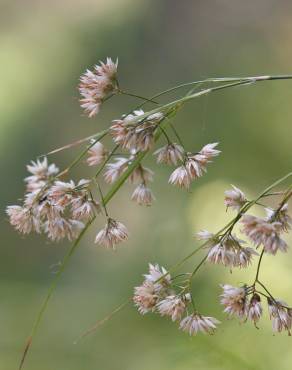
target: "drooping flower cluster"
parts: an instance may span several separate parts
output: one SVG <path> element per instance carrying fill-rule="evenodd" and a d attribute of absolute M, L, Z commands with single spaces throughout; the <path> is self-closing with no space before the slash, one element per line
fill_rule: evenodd
<path fill-rule="evenodd" d="M 112 93 L 117 89 L 117 71 L 118 61 L 113 62 L 111 58 L 107 58 L 106 63 L 100 62 L 100 65 L 95 65 L 93 71 L 87 70 L 80 78 L 79 91 L 82 98 L 80 100 L 81 106 L 85 111 L 89 117 L 93 117 L 99 112 L 102 102 Z"/>
<path fill-rule="evenodd" d="M 203 147 L 200 152 L 194 154 L 189 152 L 185 153 L 184 161 L 182 165 L 174 170 L 169 179 L 169 183 L 184 188 L 188 189 L 192 181 L 200 177 L 207 171 L 206 168 L 207 164 L 211 161 L 212 158 L 218 156 L 220 153 L 220 151 L 214 148 L 219 144 L 217 143 L 211 143 L 213 144 L 208 144 Z M 161 158 L 159 158 L 159 159 L 161 163 Z M 165 157 L 165 161 L 167 160 Z"/>
<path fill-rule="evenodd" d="M 266 210 L 267 214 L 267 218 L 261 218 L 251 215 L 244 215 L 241 220 L 243 227 L 243 231 L 251 240 L 257 247 L 263 245 L 265 252 L 274 255 L 279 251 L 283 252 L 287 252 L 288 246 L 286 242 L 282 239 L 281 235 L 283 231 L 287 231 L 291 226 L 291 219 L 288 213 L 288 207 L 285 203 L 280 209 L 276 210 Z"/>
<path fill-rule="evenodd" d="M 114 120 L 112 125 L 110 129 L 113 140 L 116 144 L 120 145 L 123 149 L 132 150 L 143 152 L 152 149 L 154 142 L 154 133 L 158 126 L 164 118 L 163 114 L 159 112 L 145 117 L 144 118 L 145 114 L 143 110 L 137 110 L 132 113 L 126 116 L 119 120 Z M 143 118 L 138 118 L 141 116 Z"/>
<path fill-rule="evenodd" d="M 174 143 L 170 143 L 160 148 L 153 153 L 157 156 L 157 162 L 158 164 L 177 165 L 178 162 L 182 162 L 184 157 L 184 153 L 185 153 L 184 149 L 181 145 Z"/>
<path fill-rule="evenodd" d="M 108 155 L 108 151 L 107 151 L 102 143 L 93 139 L 90 143 L 90 150 L 89 148 L 88 153 L 87 164 L 90 166 L 96 166 L 100 164 L 106 159 Z"/>
<path fill-rule="evenodd" d="M 115 249 L 115 245 L 127 239 L 128 237 L 128 232 L 126 227 L 122 223 L 111 218 L 108 218 L 107 222 L 104 228 L 105 229 L 100 230 L 96 236 L 95 243 L 97 243 L 108 248 Z"/>
<path fill-rule="evenodd" d="M 251 320 L 255 325 L 256 326 L 262 316 L 263 311 L 260 294 L 255 291 L 255 286 L 247 287 L 248 286 L 234 287 L 230 285 L 222 285 L 223 292 L 221 295 L 221 304 L 225 307 L 224 312 L 231 316 L 237 316 L 243 321 Z M 272 322 L 272 328 L 274 332 L 281 332 L 285 329 L 291 336 L 292 318 L 292 309 L 283 301 L 267 296 L 268 311 Z"/>
<path fill-rule="evenodd" d="M 135 288 L 133 300 L 138 309 L 141 314 L 145 314 L 151 312 L 156 312 L 162 316 L 169 316 L 173 322 L 179 321 L 179 327 L 181 330 L 189 332 L 190 335 L 194 335 L 200 332 L 213 334 L 219 321 L 212 317 L 207 317 L 202 315 L 195 311 L 191 314 L 188 313 L 188 307 L 191 302 L 191 293 L 187 292 L 182 288 L 180 292 L 176 292 L 173 284 L 173 280 L 168 272 L 162 266 L 149 264 L 149 274 L 144 275 L 145 278 L 142 285 Z"/>
<path fill-rule="evenodd" d="M 223 292 L 221 296 L 221 304 L 225 306 L 224 312 L 231 316 L 231 315 L 235 315 L 239 317 L 239 318 L 243 318 L 246 314 L 247 300 L 247 289 L 245 286 L 241 287 L 234 287 L 230 285 L 222 285 Z"/>
<path fill-rule="evenodd" d="M 22 234 L 28 234 L 32 232 L 43 233 L 47 234 L 47 237 L 53 241 L 59 241 L 64 238 L 71 240 L 76 239 L 84 227 L 84 223 L 101 211 L 101 207 L 98 201 L 93 199 L 90 189 L 91 180 L 81 179 L 77 184 L 72 180 L 65 182 L 58 179 L 59 169 L 53 164 L 49 165 L 45 157 L 42 161 L 32 162 L 27 168 L 31 175 L 26 178 L 27 188 L 24 201 L 22 206 L 16 205 L 8 206 L 6 211 L 10 219 L 10 223 Z M 108 218 L 105 228 L 98 232 L 95 242 L 101 245 L 115 249 L 116 244 L 126 239 L 128 235 L 126 227 L 121 223 L 110 218 Z"/>
<path fill-rule="evenodd" d="M 225 197 L 224 201 L 227 208 L 230 208 L 239 211 L 247 201 L 245 194 L 238 188 L 233 185 L 232 184 L 232 189 L 230 190 L 225 191 Z"/>
<path fill-rule="evenodd" d="M 184 331 L 189 333 L 191 335 L 195 335 L 199 332 L 201 332 L 207 334 L 214 334 L 218 324 L 220 324 L 220 321 L 212 317 L 205 316 L 195 313 L 193 314 L 188 316 L 183 319 L 180 324 L 180 329 Z"/>
<path fill-rule="evenodd" d="M 281 332 L 285 329 L 287 331 L 289 336 L 291 336 L 292 320 L 292 308 L 289 308 L 287 304 L 284 301 L 277 299 L 268 298 L 268 309 L 271 321 L 272 321 L 272 328 L 274 332 Z"/>
<path fill-rule="evenodd" d="M 253 256 L 259 254 L 252 248 L 242 246 L 246 242 L 239 239 L 234 235 L 227 233 L 221 236 L 217 236 L 204 230 L 196 234 L 199 240 L 206 240 L 209 250 L 207 257 L 207 261 L 214 264 L 222 264 L 227 267 L 235 267 L 246 268 L 251 264 Z"/>
<path fill-rule="evenodd" d="M 76 185 L 72 180 L 66 183 L 58 180 L 56 176 L 59 171 L 54 164 L 49 165 L 45 157 L 42 161 L 33 162 L 26 167 L 32 175 L 28 176 L 25 180 L 27 184 L 27 190 L 24 201 L 22 206 L 7 206 L 7 212 L 11 223 L 20 233 L 27 234 L 31 232 L 46 233 L 49 239 L 54 241 L 58 241 L 66 237 L 70 240 L 75 239 L 84 225 L 83 221 L 92 216 L 94 209 L 98 210 L 99 205 L 93 201 L 88 191 L 89 181 L 81 179 Z"/>

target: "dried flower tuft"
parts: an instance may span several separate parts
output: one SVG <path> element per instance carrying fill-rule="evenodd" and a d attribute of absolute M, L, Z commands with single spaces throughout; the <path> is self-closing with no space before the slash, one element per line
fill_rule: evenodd
<path fill-rule="evenodd" d="M 105 98 L 109 96 L 109 94 L 114 93 L 117 88 L 117 71 L 118 61 L 113 62 L 111 58 L 107 58 L 106 63 L 100 62 L 100 65 L 95 65 L 94 69 L 93 71 L 87 70 L 80 78 L 79 90 L 81 97 L 80 101 L 82 106 L 89 117 L 95 116 L 99 111 L 101 105 Z"/>
<path fill-rule="evenodd" d="M 237 211 L 239 211 L 242 207 L 247 201 L 245 194 L 238 188 L 233 185 L 232 186 L 233 189 L 225 191 L 225 197 L 224 201 L 227 208 L 229 208 L 229 207 Z"/>
<path fill-rule="evenodd" d="M 217 327 L 217 325 L 221 322 L 216 319 L 212 317 L 203 316 L 199 314 L 195 313 L 193 314 L 188 316 L 183 319 L 180 324 L 180 329 L 187 332 L 191 335 L 195 335 L 199 332 L 201 332 L 205 334 L 214 334 L 215 331 Z"/>
<path fill-rule="evenodd" d="M 104 229 L 100 230 L 96 236 L 95 241 L 95 243 L 108 248 L 115 249 L 115 245 L 127 239 L 128 237 L 128 232 L 126 228 L 122 223 L 115 220 L 111 218 L 108 218 L 107 224 L 105 225 Z"/>

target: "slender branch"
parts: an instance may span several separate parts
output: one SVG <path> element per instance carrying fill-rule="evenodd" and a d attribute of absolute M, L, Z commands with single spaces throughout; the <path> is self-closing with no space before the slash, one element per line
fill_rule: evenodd
<path fill-rule="evenodd" d="M 118 91 L 123 95 L 127 95 L 128 96 L 133 97 L 144 100 L 146 104 L 148 102 L 155 104 L 159 104 L 158 102 L 153 100 L 154 99 L 148 98 L 146 98 L 142 96 L 135 94 L 131 93 L 121 90 Z"/>
<path fill-rule="evenodd" d="M 112 157 L 116 151 L 119 147 L 119 145 L 116 145 L 112 150 L 108 156 L 101 165 L 95 175 L 94 178 L 97 178 L 100 173 L 101 173 L 105 166 Z"/>
<path fill-rule="evenodd" d="M 119 312 L 131 302 L 132 298 L 133 297 L 129 297 L 129 298 L 113 310 L 112 312 L 102 319 L 98 321 L 91 327 L 83 333 L 75 340 L 74 344 L 76 344 L 84 337 L 89 335 L 95 331 L 102 325 L 109 320 L 117 313 Z"/>
<path fill-rule="evenodd" d="M 195 85 L 199 85 L 205 83 L 214 83 L 231 82 L 247 80 L 254 82 L 271 80 L 292 79 L 292 75 L 276 75 L 274 76 L 266 76 L 244 77 L 233 77 L 213 78 L 209 78 L 186 83 L 175 86 L 163 91 L 156 94 L 150 97 L 151 100 L 179 89 Z M 136 108 L 137 109 L 143 106 L 146 103 L 142 103 L 141 105 Z"/>
<path fill-rule="evenodd" d="M 39 326 L 40 322 L 47 307 L 49 301 L 58 283 L 60 278 L 66 267 L 69 261 L 71 256 L 72 256 L 79 245 L 79 243 L 91 224 L 92 224 L 96 217 L 97 216 L 93 216 L 91 220 L 87 222 L 87 223 L 80 233 L 78 237 L 63 259 L 59 269 L 54 278 L 50 286 L 47 294 L 42 304 L 34 322 L 31 333 L 27 340 L 21 361 L 20 363 L 19 370 L 21 370 L 24 364 L 25 359 L 30 348 L 32 343 L 33 338 L 36 333 Z"/>
<path fill-rule="evenodd" d="M 263 248 L 260 255 L 257 267 L 256 273 L 255 282 L 258 282 L 258 280 L 260 269 L 261 264 L 262 260 L 265 250 L 264 248 Z"/>
<path fill-rule="evenodd" d="M 45 154 L 40 155 L 39 157 L 42 157 L 58 153 L 59 152 L 79 145 L 85 142 L 87 142 L 91 139 L 96 139 L 96 141 L 100 140 L 105 136 L 107 135 L 109 130 L 107 129 L 108 130 L 104 130 L 89 136 L 73 142 L 73 143 L 68 144 L 61 147 L 53 150 Z"/>
<path fill-rule="evenodd" d="M 78 155 L 66 169 L 60 173 L 57 177 L 60 177 L 67 173 L 75 166 L 76 166 L 87 153 L 97 142 L 107 135 L 107 132 L 104 132 L 101 134 L 88 146 Z"/>

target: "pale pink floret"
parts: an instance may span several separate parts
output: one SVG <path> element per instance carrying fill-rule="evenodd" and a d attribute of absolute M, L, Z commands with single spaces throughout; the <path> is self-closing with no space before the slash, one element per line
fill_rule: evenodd
<path fill-rule="evenodd" d="M 24 180 L 27 184 L 27 191 L 31 192 L 42 188 L 47 184 L 48 180 L 50 180 L 55 176 L 58 174 L 59 170 L 56 166 L 55 164 L 48 164 L 48 160 L 45 156 L 42 161 L 38 159 L 37 161 L 31 161 L 31 164 L 27 165 L 27 169 L 32 175 L 25 178 L 25 180 Z"/>
<path fill-rule="evenodd" d="M 114 183 L 122 174 L 127 168 L 129 163 L 128 159 L 123 157 L 119 157 L 115 159 L 115 162 L 107 164 L 106 169 L 104 173 L 104 181 L 110 184 Z"/>
<path fill-rule="evenodd" d="M 188 171 L 191 178 L 195 179 L 202 176 L 205 171 L 206 173 L 206 165 L 210 162 L 212 158 L 217 156 L 220 154 L 220 150 L 214 149 L 218 144 L 219 143 L 211 143 L 213 144 L 208 144 L 203 147 L 199 153 L 195 154 L 188 153 L 187 156 L 188 158 L 186 163 L 186 167 Z"/>
<path fill-rule="evenodd" d="M 68 181 L 70 182 L 56 181 L 54 184 L 50 189 L 48 195 L 48 197 L 53 204 L 58 206 L 65 207 L 70 204 L 71 201 L 73 196 L 73 192 L 76 186 L 73 180 Z"/>
<path fill-rule="evenodd" d="M 266 208 L 266 212 L 267 216 L 266 219 L 269 223 L 275 221 L 280 223 L 281 225 L 281 231 L 289 231 L 291 228 L 292 223 L 292 219 L 288 213 L 288 205 L 286 202 L 281 208 L 277 210 Z"/>
<path fill-rule="evenodd" d="M 128 231 L 126 227 L 121 222 L 114 220 L 111 218 L 109 218 L 106 225 L 105 225 L 104 229 L 100 230 L 96 236 L 95 241 L 95 243 L 108 248 L 115 249 L 115 245 L 119 243 L 120 243 L 128 238 Z"/>
<path fill-rule="evenodd" d="M 234 287 L 230 285 L 226 284 L 227 285 L 221 285 L 223 292 L 220 297 L 221 297 L 221 299 L 220 303 L 225 306 L 224 312 L 231 316 L 232 315 L 236 315 L 241 318 L 245 317 L 246 312 L 247 302 L 247 296 L 245 287 Z"/>
<path fill-rule="evenodd" d="M 48 191 L 48 198 L 53 204 L 58 206 L 65 207 L 72 203 L 73 200 L 80 200 L 87 196 L 88 191 L 88 187 L 90 183 L 90 180 L 81 179 L 76 185 L 73 180 L 68 181 L 70 182 L 56 181 L 54 184 Z"/>
<path fill-rule="evenodd" d="M 224 202 L 227 208 L 229 208 L 229 207 L 237 211 L 239 211 L 246 202 L 247 200 L 245 194 L 238 188 L 233 185 L 232 186 L 233 189 L 225 191 L 225 197 Z"/>
<path fill-rule="evenodd" d="M 95 65 L 95 71 L 97 75 L 104 76 L 112 80 L 112 79 L 116 78 L 118 63 L 118 58 L 115 63 L 111 58 L 107 57 L 106 63 L 100 61 L 100 65 Z"/>
<path fill-rule="evenodd" d="M 143 120 L 140 120 L 139 117 L 144 115 L 144 110 L 136 110 L 132 113 L 122 119 L 117 120 L 113 121 L 111 128 L 111 132 L 113 139 L 115 143 L 121 145 L 122 148 L 129 150 L 143 151 L 147 151 L 151 149 L 154 143 L 154 133 L 159 123 L 164 117 L 162 113 L 157 113 L 144 118 Z"/>
<path fill-rule="evenodd" d="M 241 268 L 246 268 L 251 265 L 253 257 L 253 256 L 257 256 L 259 255 L 253 248 L 247 247 L 243 247 L 239 249 L 235 257 L 235 261 L 234 266 L 237 266 Z"/>
<path fill-rule="evenodd" d="M 104 146 L 101 142 L 96 142 L 88 151 L 88 152 L 87 164 L 90 166 L 98 165 L 102 163 L 107 157 L 108 153 Z"/>
<path fill-rule="evenodd" d="M 209 251 L 207 257 L 207 261 L 214 264 L 222 264 L 225 266 L 230 266 L 230 267 L 234 265 L 235 256 L 235 252 L 226 248 L 222 244 L 218 243 L 218 244 L 212 246 Z"/>
<path fill-rule="evenodd" d="M 131 199 L 136 202 L 140 205 L 150 206 L 155 199 L 150 188 L 146 187 L 146 185 L 145 184 L 141 184 L 137 186 L 132 195 Z"/>
<path fill-rule="evenodd" d="M 87 196 L 83 196 L 85 197 L 80 197 L 72 199 L 71 204 L 71 210 L 73 219 L 81 220 L 85 219 L 85 220 L 93 216 L 94 215 L 94 211 L 95 209 L 98 213 L 100 210 L 100 205 L 90 199 L 90 201 Z"/>
<path fill-rule="evenodd" d="M 40 232 L 41 228 L 40 221 L 35 215 L 32 210 L 25 207 L 23 207 L 16 205 L 11 205 L 13 206 L 9 206 L 6 208 L 6 212 L 8 215 L 10 220 L 10 224 L 15 227 L 16 230 L 23 234 L 28 234 L 33 231 Z"/>
<path fill-rule="evenodd" d="M 158 296 L 155 288 L 153 283 L 149 281 L 145 281 L 142 285 L 134 288 L 134 293 L 133 300 L 139 312 L 143 315 L 149 312 L 153 312 L 156 308 L 156 304 L 158 300 L 159 296 Z"/>
<path fill-rule="evenodd" d="M 255 293 L 250 300 L 249 304 L 247 304 L 247 313 L 246 311 L 247 319 L 248 319 L 254 322 L 255 326 L 260 319 L 262 315 L 263 311 L 261 303 L 261 299 L 259 295 L 256 293 Z"/>
<path fill-rule="evenodd" d="M 288 247 L 285 241 L 281 239 L 280 234 L 282 227 L 281 222 L 269 222 L 263 219 L 250 215 L 244 215 L 241 220 L 243 227 L 243 232 L 253 241 L 256 246 L 263 245 L 266 253 L 274 255 L 276 254 L 278 250 L 285 252 L 287 251 Z"/>
<path fill-rule="evenodd" d="M 195 235 L 198 240 L 211 241 L 213 240 L 214 236 L 215 235 L 207 230 L 200 230 L 200 231 L 195 234 Z"/>
<path fill-rule="evenodd" d="M 161 163 L 169 165 L 177 165 L 177 162 L 184 160 L 183 159 L 184 154 L 184 150 L 182 146 L 175 143 L 171 143 L 155 151 L 154 153 L 157 157 L 157 163 Z"/>
<path fill-rule="evenodd" d="M 164 298 L 164 299 L 157 303 L 156 308 L 157 306 L 157 310 L 161 316 L 170 316 L 173 322 L 174 321 L 180 320 L 184 313 L 186 309 L 187 304 L 190 300 L 190 295 L 188 294 L 186 295 L 181 295 L 179 296 L 175 295 L 171 295 Z"/>
<path fill-rule="evenodd" d="M 81 97 L 80 102 L 82 107 L 88 115 L 89 117 L 93 117 L 99 112 L 101 104 L 104 100 L 110 93 L 114 92 L 117 87 L 116 79 L 118 62 L 115 63 L 108 57 L 106 63 L 100 62 L 102 64 L 95 66 L 93 71 L 87 70 L 80 78 L 79 90 Z"/>
<path fill-rule="evenodd" d="M 168 183 L 184 188 L 188 189 L 190 187 L 191 179 L 187 170 L 185 166 L 180 166 L 171 173 Z"/>
<path fill-rule="evenodd" d="M 283 301 L 278 299 L 274 300 L 270 298 L 268 298 L 268 306 L 271 322 L 272 320 L 272 328 L 274 332 L 282 332 L 283 330 L 287 330 L 289 336 L 291 335 L 292 319 L 292 309 L 288 307 L 287 303 Z"/>
<path fill-rule="evenodd" d="M 207 258 L 208 261 L 215 264 L 223 264 L 224 266 L 246 268 L 251 264 L 253 255 L 259 255 L 256 251 L 251 248 L 242 246 L 245 242 L 239 239 L 234 235 L 229 234 L 218 239 L 213 239 L 213 245 L 211 245 Z"/>
<path fill-rule="evenodd" d="M 209 317 L 203 316 L 199 314 L 194 313 L 194 314 L 188 316 L 183 319 L 180 323 L 180 329 L 187 332 L 191 335 L 195 335 L 199 332 L 201 332 L 205 334 L 214 334 L 214 333 L 217 328 L 217 325 L 221 322 L 216 319 L 212 317 Z"/>
<path fill-rule="evenodd" d="M 164 267 L 160 266 L 157 264 L 154 265 L 150 263 L 149 266 L 149 273 L 144 275 L 146 281 L 148 281 L 154 284 L 155 285 L 155 289 L 158 291 L 164 290 L 165 288 L 170 286 L 171 282 L 171 277 L 170 275 Z"/>
<path fill-rule="evenodd" d="M 77 238 L 84 227 L 83 223 L 79 221 L 71 219 L 67 220 L 65 218 L 61 217 L 56 217 L 52 219 L 45 222 L 44 226 L 44 230 L 50 240 L 55 241 L 59 241 L 64 238 L 66 237 L 71 241 Z"/>
<path fill-rule="evenodd" d="M 154 172 L 148 168 L 145 167 L 141 165 L 137 166 L 139 167 L 136 167 L 129 177 L 129 181 L 132 185 L 133 184 L 144 182 L 152 182 L 153 180 Z M 130 158 L 131 160 L 133 159 L 131 158 Z"/>

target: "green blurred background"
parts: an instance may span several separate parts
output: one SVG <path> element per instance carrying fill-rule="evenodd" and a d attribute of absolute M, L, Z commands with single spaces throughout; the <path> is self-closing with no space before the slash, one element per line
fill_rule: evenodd
<path fill-rule="evenodd" d="M 25 0 L 2 0 L 0 12 L 0 99 L 1 207 L 2 211 L 1 226 L 0 291 L 0 370 L 17 369 L 23 346 L 37 311 L 61 259 L 69 247 L 69 243 L 50 244 L 40 236 L 20 237 L 8 224 L 4 211 L 7 204 L 15 204 L 24 191 L 25 165 L 40 154 L 107 127 L 110 121 L 137 103 L 134 99 L 126 97 L 115 98 L 105 105 L 97 118 L 89 120 L 82 113 L 78 103 L 77 85 L 80 74 L 99 60 L 108 56 L 119 57 L 119 75 L 122 86 L 129 91 L 147 96 L 179 83 L 209 77 L 292 73 L 292 2 L 282 0 L 222 1 L 132 0 Z M 234 271 L 232 275 L 222 267 L 204 267 L 194 283 L 195 296 L 203 313 L 217 317 L 224 322 L 215 336 L 188 337 L 167 320 L 153 315 L 140 316 L 130 305 L 91 336 L 74 345 L 74 341 L 80 333 L 123 301 L 141 281 L 141 274 L 146 272 L 148 261 L 170 266 L 197 246 L 192 234 L 203 227 L 214 232 L 233 216 L 224 212 L 223 193 L 232 183 L 240 187 L 251 197 L 258 193 L 277 178 L 290 171 L 292 166 L 291 145 L 292 81 L 264 83 L 225 91 L 190 103 L 178 115 L 175 122 L 188 148 L 195 150 L 208 142 L 219 141 L 222 154 L 209 168 L 208 175 L 196 182 L 190 194 L 167 185 L 170 168 L 157 167 L 151 157 L 146 162 L 157 172 L 153 187 L 157 200 L 151 208 L 141 208 L 130 202 L 131 187 L 126 185 L 109 206 L 112 215 L 125 223 L 131 232 L 131 239 L 114 253 L 98 248 L 92 241 L 103 220 L 98 221 L 84 240 L 61 281 L 47 311 L 26 363 L 26 370 L 107 370 L 272 369 L 291 370 L 292 358 L 292 341 L 286 334 L 273 336 L 268 318 L 263 318 L 258 331 L 251 324 L 241 325 L 235 320 L 227 321 L 218 303 L 219 283 L 223 282 L 237 284 L 251 280 L 254 273 L 253 267 L 246 273 Z M 291 255 L 266 258 L 262 278 L 276 295 L 292 303 Z M 74 158 L 79 149 L 73 149 L 50 158 L 62 168 Z M 71 176 L 75 179 L 88 176 L 93 172 L 80 165 Z M 198 255 L 185 268 L 186 272 L 199 259 Z"/>

